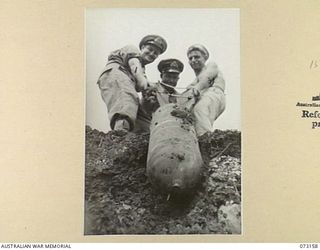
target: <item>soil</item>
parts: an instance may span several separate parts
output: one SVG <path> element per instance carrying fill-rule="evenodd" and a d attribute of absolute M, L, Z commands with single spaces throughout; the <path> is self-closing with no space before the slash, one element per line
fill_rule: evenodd
<path fill-rule="evenodd" d="M 168 197 L 160 193 L 152 187 L 146 176 L 146 168 L 149 134 L 137 134 L 118 131 L 111 131 L 106 134 L 86 126 L 85 199 L 85 234 L 90 235 L 115 234 L 222 234 L 241 233 L 241 157 L 241 135 L 239 131 L 228 130 L 224 131 L 216 130 L 211 133 L 207 133 L 199 138 L 199 143 L 202 156 L 205 163 L 201 185 L 188 197 Z"/>

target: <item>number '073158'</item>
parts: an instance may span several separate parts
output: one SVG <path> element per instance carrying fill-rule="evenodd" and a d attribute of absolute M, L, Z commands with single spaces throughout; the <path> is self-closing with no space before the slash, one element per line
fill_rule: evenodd
<path fill-rule="evenodd" d="M 300 247 L 301 248 L 306 249 L 310 248 L 314 249 L 318 248 L 318 244 L 310 244 L 304 243 L 299 245 Z"/>

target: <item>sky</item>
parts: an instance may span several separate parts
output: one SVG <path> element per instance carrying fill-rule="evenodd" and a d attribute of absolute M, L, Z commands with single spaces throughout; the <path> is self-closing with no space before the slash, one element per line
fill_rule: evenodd
<path fill-rule="evenodd" d="M 106 132 L 110 129 L 107 109 L 101 97 L 99 88 L 96 83 L 106 63 L 110 52 L 130 44 L 138 47 L 140 40 L 148 34 L 157 34 L 166 39 L 168 46 L 167 50 L 162 54 L 151 64 L 146 65 L 146 74 L 149 80 L 153 82 L 160 80 L 160 73 L 157 68 L 158 63 L 163 59 L 176 58 L 183 62 L 184 68 L 177 86 L 179 88 L 183 88 L 193 81 L 195 77 L 194 73 L 188 62 L 186 51 L 192 45 L 198 43 L 203 44 L 208 50 L 210 54 L 209 60 L 216 62 L 223 75 L 226 82 L 226 109 L 214 123 L 214 129 L 234 129 L 241 130 L 240 83 L 240 17 L 239 9 L 188 9 L 184 8 L 174 9 L 155 9 L 139 8 L 125 9 L 86 9 L 86 124 L 98 130 Z"/>

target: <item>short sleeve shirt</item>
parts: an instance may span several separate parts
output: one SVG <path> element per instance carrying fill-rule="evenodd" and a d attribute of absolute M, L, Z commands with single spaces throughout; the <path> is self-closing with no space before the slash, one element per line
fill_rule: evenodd
<path fill-rule="evenodd" d="M 132 45 L 128 45 L 120 49 L 114 51 L 109 54 L 108 58 L 108 62 L 105 68 L 106 70 L 110 67 L 114 67 L 115 64 L 119 65 L 119 69 L 129 76 L 134 82 L 136 80 L 135 79 L 132 74 L 130 68 L 129 64 L 129 60 L 133 58 L 136 58 L 140 60 L 141 54 L 140 55 L 140 50 L 136 47 Z M 145 70 L 143 64 L 142 66 L 143 70 Z"/>
<path fill-rule="evenodd" d="M 140 50 L 134 46 L 133 45 L 129 45 L 119 49 L 112 52 L 111 52 L 108 58 L 108 64 L 111 63 L 115 63 L 119 64 L 125 68 L 129 67 L 128 61 L 132 58 L 138 58 L 140 61 Z"/>

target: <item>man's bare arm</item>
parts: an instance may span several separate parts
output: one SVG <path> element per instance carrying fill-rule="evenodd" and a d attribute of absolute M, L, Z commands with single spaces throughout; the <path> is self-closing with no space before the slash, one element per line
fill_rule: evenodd
<path fill-rule="evenodd" d="M 196 86 L 197 90 L 200 91 L 203 89 L 205 89 L 211 87 L 213 83 L 214 78 L 218 75 L 219 71 L 217 64 L 213 62 L 209 62 L 197 77 L 198 80 Z"/>
<path fill-rule="evenodd" d="M 140 62 L 137 58 L 132 58 L 128 61 L 130 69 L 135 78 L 136 78 L 137 82 L 137 91 L 141 91 L 147 88 L 148 86 L 148 82 L 145 76 L 144 75 L 143 69 Z"/>

